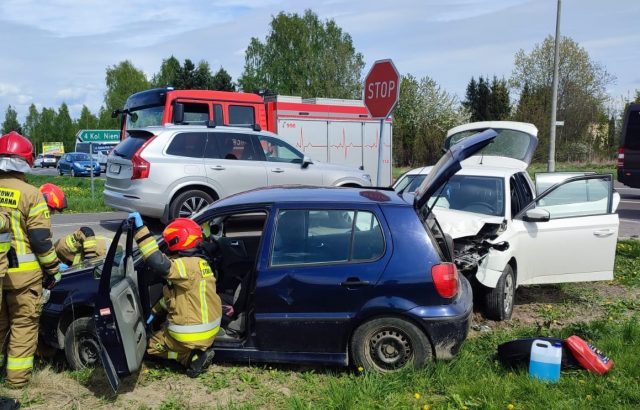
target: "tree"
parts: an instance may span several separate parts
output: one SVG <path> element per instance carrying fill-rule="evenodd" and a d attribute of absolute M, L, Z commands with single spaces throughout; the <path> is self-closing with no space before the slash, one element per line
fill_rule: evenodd
<path fill-rule="evenodd" d="M 477 83 L 473 77 L 467 86 L 466 95 L 466 99 L 462 102 L 463 106 L 469 110 L 471 117 L 471 121 L 480 121 L 503 120 L 508 118 L 510 113 L 510 100 L 507 81 L 503 79 L 499 80 L 494 76 L 491 82 L 480 75 Z"/>
<path fill-rule="evenodd" d="M 242 89 L 247 92 L 263 89 L 268 89 L 279 94 L 297 95 L 309 97 L 360 98 L 362 87 L 362 70 L 364 66 L 363 56 L 355 50 L 350 35 L 342 31 L 333 20 L 320 21 L 317 15 L 310 10 L 306 10 L 303 16 L 281 12 L 271 20 L 269 32 L 264 43 L 255 37 L 251 39 L 246 51 L 244 71 L 238 82 Z"/>
<path fill-rule="evenodd" d="M 232 81 L 232 78 L 225 69 L 221 67 L 212 78 L 211 89 L 215 90 L 224 91 L 236 91 L 235 85 Z"/>
<path fill-rule="evenodd" d="M 36 148 L 40 153 L 42 149 L 42 142 L 50 142 L 61 141 L 56 134 L 55 123 L 56 125 L 56 112 L 54 109 L 45 107 L 42 110 L 39 117 L 39 121 L 37 125 L 36 130 L 37 139 L 33 142 L 38 144 Z"/>
<path fill-rule="evenodd" d="M 557 158 L 562 161 L 577 151 L 586 152 L 596 144 L 596 135 L 593 131 L 601 121 L 601 115 L 608 97 L 606 89 L 615 79 L 602 65 L 591 60 L 587 51 L 570 38 L 562 37 L 560 43 L 560 51 L 557 110 L 557 118 L 566 124 L 558 131 L 557 148 Z M 551 104 L 551 90 L 553 74 L 554 46 L 554 37 L 548 36 L 541 44 L 537 44 L 530 53 L 520 50 L 516 53 L 514 67 L 510 83 L 511 87 L 523 97 L 525 84 L 528 88 L 529 102 L 517 106 L 528 106 L 530 111 L 519 109 L 520 120 L 534 123 L 538 127 L 540 144 L 536 156 L 537 160 L 547 160 L 548 155 L 544 148 L 548 146 L 549 130 L 549 115 Z M 533 103 L 541 106 L 532 107 Z"/>
<path fill-rule="evenodd" d="M 79 118 L 75 122 L 77 130 L 84 129 L 98 129 L 98 119 L 89 109 L 86 105 L 83 105 Z"/>
<path fill-rule="evenodd" d="M 17 118 L 17 112 L 10 104 L 5 113 L 5 118 L 2 124 L 2 135 L 6 134 L 12 131 L 15 131 L 22 134 L 22 128 Z"/>
<path fill-rule="evenodd" d="M 150 84 L 147 80 L 144 73 L 133 65 L 129 60 L 125 60 L 116 65 L 106 68 L 106 90 L 104 100 L 104 109 L 102 110 L 100 119 L 101 125 L 107 128 L 119 128 L 119 119 L 110 119 L 111 113 L 114 109 L 123 108 L 127 99 L 131 94 L 145 90 L 150 88 Z"/>
<path fill-rule="evenodd" d="M 468 121 L 469 117 L 468 111 L 460 106 L 456 98 L 440 88 L 434 80 L 428 77 L 418 80 L 411 75 L 404 76 L 401 83 L 399 101 L 394 113 L 394 163 L 401 166 L 412 165 L 424 165 L 433 163 L 440 157 L 446 132 L 450 128 Z"/>
<path fill-rule="evenodd" d="M 151 82 L 153 87 L 159 87 L 172 86 L 176 87 L 181 73 L 182 68 L 179 61 L 172 55 L 168 59 L 164 59 L 161 64 L 160 71 L 154 75 Z"/>
<path fill-rule="evenodd" d="M 71 152 L 75 150 L 75 134 L 72 120 L 69 113 L 68 106 L 63 102 L 58 110 L 54 123 L 55 137 L 56 137 L 55 142 L 64 142 L 65 152 Z"/>

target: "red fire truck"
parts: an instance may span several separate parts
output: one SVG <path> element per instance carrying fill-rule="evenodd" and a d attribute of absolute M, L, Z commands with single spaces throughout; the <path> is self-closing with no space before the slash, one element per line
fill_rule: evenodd
<path fill-rule="evenodd" d="M 389 119 L 385 123 L 383 154 L 383 169 L 381 181 L 376 181 L 380 122 L 372 119 L 362 101 L 358 100 L 331 99 L 321 98 L 306 99 L 290 96 L 261 96 L 257 94 L 203 90 L 175 90 L 171 88 L 161 88 L 140 92 L 129 96 L 124 109 L 114 111 L 114 115 L 122 114 L 121 139 L 125 137 L 127 128 L 172 124 L 193 124 L 215 121 L 216 125 L 241 126 L 256 126 L 274 133 L 313 159 L 326 162 L 360 167 L 372 176 L 374 186 L 389 186 L 391 182 L 392 125 Z"/>

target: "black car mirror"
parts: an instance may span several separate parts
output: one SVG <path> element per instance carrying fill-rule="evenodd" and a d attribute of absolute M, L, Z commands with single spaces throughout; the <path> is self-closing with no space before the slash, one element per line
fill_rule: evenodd
<path fill-rule="evenodd" d="M 547 210 L 540 208 L 534 208 L 527 210 L 523 216 L 523 220 L 527 222 L 546 222 L 550 220 L 550 214 Z"/>

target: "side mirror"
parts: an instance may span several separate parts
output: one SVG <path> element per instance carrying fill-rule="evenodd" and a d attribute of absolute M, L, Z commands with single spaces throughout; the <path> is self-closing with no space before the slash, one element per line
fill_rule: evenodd
<path fill-rule="evenodd" d="M 313 164 L 313 162 L 309 157 L 305 155 L 302 160 L 301 168 L 306 168 L 311 164 Z"/>
<path fill-rule="evenodd" d="M 529 222 L 546 222 L 550 220 L 550 214 L 547 210 L 540 208 L 534 208 L 526 211 L 523 216 L 523 220 Z"/>
<path fill-rule="evenodd" d="M 173 108 L 172 123 L 175 124 L 180 124 L 184 122 L 184 104 L 180 103 L 175 103 L 173 104 Z"/>

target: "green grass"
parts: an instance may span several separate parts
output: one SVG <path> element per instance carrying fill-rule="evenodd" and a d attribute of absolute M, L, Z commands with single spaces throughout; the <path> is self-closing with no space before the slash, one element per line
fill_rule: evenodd
<path fill-rule="evenodd" d="M 556 163 L 555 172 L 571 171 L 580 172 L 586 172 L 591 171 L 599 173 L 609 173 L 616 177 L 616 166 L 615 162 L 589 163 L 562 162 L 560 163 Z M 543 172 L 547 172 L 547 163 L 533 163 L 528 168 L 528 172 L 533 179 L 536 173 Z"/>
<path fill-rule="evenodd" d="M 640 287 L 640 241 L 636 240 L 624 240 L 618 242 L 614 272 L 615 272 L 615 281 L 624 285 L 631 287 Z"/>
<path fill-rule="evenodd" d="M 68 204 L 68 208 L 64 211 L 67 213 L 75 213 L 98 212 L 112 211 L 112 209 L 104 205 L 103 193 L 105 181 L 101 179 L 94 178 L 94 197 L 91 196 L 91 183 L 90 178 L 86 177 L 48 176 L 30 174 L 27 176 L 28 182 L 38 187 L 47 182 L 55 184 L 61 188 L 65 194 Z"/>

